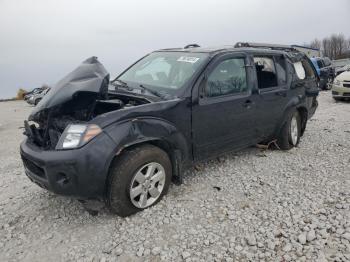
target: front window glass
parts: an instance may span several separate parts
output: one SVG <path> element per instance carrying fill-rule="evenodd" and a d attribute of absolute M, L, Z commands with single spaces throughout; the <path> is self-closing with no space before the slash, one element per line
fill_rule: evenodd
<path fill-rule="evenodd" d="M 207 97 L 212 97 L 231 94 L 236 94 L 248 91 L 247 90 L 247 81 L 244 58 L 234 58 L 225 60 L 218 65 L 210 74 L 207 81 L 205 92 Z"/>
<path fill-rule="evenodd" d="M 174 92 L 179 89 L 188 81 L 204 62 L 208 56 L 208 54 L 204 53 L 172 52 L 154 52 L 139 61 L 123 74 L 118 79 L 123 81 L 146 85 L 155 90 Z"/>

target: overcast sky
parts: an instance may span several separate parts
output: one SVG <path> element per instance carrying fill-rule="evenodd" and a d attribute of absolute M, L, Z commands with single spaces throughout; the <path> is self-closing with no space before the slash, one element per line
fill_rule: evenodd
<path fill-rule="evenodd" d="M 171 47 L 180 47 L 190 43 L 197 43 L 203 46 L 212 46 L 232 44 L 238 41 L 249 41 L 291 44 L 302 44 L 310 41 L 316 37 L 321 38 L 334 33 L 343 33 L 350 38 L 350 0 L 246 0 L 242 1 L 224 0 L 207 1 L 201 0 L 139 0 L 111 1 L 97 0 L 0 0 L 0 97 L 13 97 L 20 86 L 29 90 L 44 83 L 52 85 L 88 57 L 97 56 L 113 77 L 138 58 L 155 49 Z"/>

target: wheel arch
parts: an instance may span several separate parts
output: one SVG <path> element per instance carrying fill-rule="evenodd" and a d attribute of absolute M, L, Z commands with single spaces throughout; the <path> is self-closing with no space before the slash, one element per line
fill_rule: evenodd
<path fill-rule="evenodd" d="M 146 144 L 151 144 L 165 151 L 168 155 L 172 165 L 172 179 L 174 183 L 178 184 L 182 183 L 182 174 L 183 166 L 190 161 L 190 148 L 188 147 L 188 143 L 184 135 L 173 125 L 167 121 L 155 118 L 137 118 L 120 123 L 116 123 L 106 129 L 107 133 L 115 142 L 117 146 L 116 147 L 108 167 L 108 175 L 113 162 L 115 161 L 127 150 Z"/>
<path fill-rule="evenodd" d="M 287 105 L 277 126 L 275 136 L 279 136 L 278 135 L 282 129 L 287 120 L 287 118 L 291 111 L 293 111 L 297 110 L 301 118 L 302 125 L 301 126 L 301 136 L 302 136 L 305 130 L 308 117 L 308 111 L 306 107 L 302 104 L 301 105 L 299 98 L 297 97 L 293 97 Z"/>
<path fill-rule="evenodd" d="M 296 108 L 298 112 L 301 119 L 301 136 L 303 136 L 304 132 L 305 131 L 308 117 L 308 111 L 306 107 L 304 106 L 300 106 Z"/>

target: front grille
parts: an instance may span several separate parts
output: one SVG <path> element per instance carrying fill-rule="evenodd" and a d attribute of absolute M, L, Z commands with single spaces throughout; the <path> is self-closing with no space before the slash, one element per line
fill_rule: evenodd
<path fill-rule="evenodd" d="M 45 174 L 44 169 L 35 164 L 34 162 L 22 156 L 22 158 L 25 168 L 26 168 L 31 172 L 40 177 L 45 178 Z"/>
<path fill-rule="evenodd" d="M 348 92 L 344 93 L 343 92 L 343 96 L 349 96 L 350 98 L 350 93 Z"/>
<path fill-rule="evenodd" d="M 343 84 L 344 87 L 346 87 L 350 88 L 350 84 Z"/>

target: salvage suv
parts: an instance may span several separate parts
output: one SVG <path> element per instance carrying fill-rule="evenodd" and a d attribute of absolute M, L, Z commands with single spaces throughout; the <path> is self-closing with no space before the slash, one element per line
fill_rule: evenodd
<path fill-rule="evenodd" d="M 157 50 L 143 57 L 110 82 L 108 73 L 96 57 L 89 58 L 59 82 L 36 106 L 25 123 L 25 138 L 20 147 L 26 175 L 39 186 L 58 194 L 74 196 L 80 199 L 104 199 L 111 211 L 121 216 L 127 216 L 156 204 L 167 192 L 171 181 L 180 185 L 184 170 L 199 161 L 215 157 L 226 152 L 242 149 L 259 143 L 276 140 L 277 148 L 287 150 L 297 146 L 309 120 L 316 110 L 318 93 L 316 72 L 308 58 L 303 54 L 288 46 L 239 43 L 234 46 L 225 46 L 218 48 L 202 48 L 197 45 L 191 45 L 181 48 Z"/>

